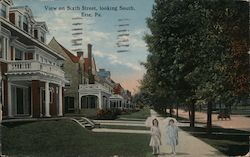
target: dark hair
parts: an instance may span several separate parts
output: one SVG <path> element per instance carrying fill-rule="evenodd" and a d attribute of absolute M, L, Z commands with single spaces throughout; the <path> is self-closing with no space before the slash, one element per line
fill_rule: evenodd
<path fill-rule="evenodd" d="M 169 125 L 171 121 L 172 122 L 174 123 L 174 120 L 172 119 L 170 119 L 169 121 Z"/>
<path fill-rule="evenodd" d="M 157 119 L 155 119 L 157 118 L 153 119 L 152 124 L 154 127 L 154 121 L 158 122 L 157 123 L 157 127 L 159 124 L 159 123 Z"/>

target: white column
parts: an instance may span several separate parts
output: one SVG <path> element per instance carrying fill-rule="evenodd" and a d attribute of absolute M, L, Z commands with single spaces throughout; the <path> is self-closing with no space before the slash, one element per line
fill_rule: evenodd
<path fill-rule="evenodd" d="M 13 46 L 13 61 L 15 61 L 16 51 L 16 50 Z"/>
<path fill-rule="evenodd" d="M 50 95 L 49 86 L 49 82 L 45 82 L 45 117 L 50 117 L 50 104 L 49 106 L 50 100 Z"/>
<path fill-rule="evenodd" d="M 8 117 L 13 117 L 12 106 L 12 97 L 11 92 L 12 94 L 11 89 L 11 85 L 9 81 L 8 81 L 7 85 L 8 83 Z"/>
<path fill-rule="evenodd" d="M 77 96 L 79 96 L 78 100 L 79 98 L 78 104 L 78 108 L 80 112 L 81 110 L 81 102 L 82 104 L 81 99 L 82 96 L 80 94 Z M 85 102 L 84 101 L 84 103 L 85 103 Z"/>
<path fill-rule="evenodd" d="M 99 109 L 102 109 L 102 96 L 100 91 L 98 99 L 99 100 L 99 104 L 97 105 L 99 105 Z"/>
<path fill-rule="evenodd" d="M 63 99 L 62 96 L 62 87 L 63 86 L 59 85 L 59 93 L 58 91 L 59 95 L 59 99 L 58 103 L 59 101 L 58 105 L 58 109 L 59 113 L 58 111 L 58 116 L 63 116 L 63 112 L 62 99 Z"/>
<path fill-rule="evenodd" d="M 107 98 L 107 102 L 108 104 L 107 103 L 109 110 L 111 108 L 110 104 L 110 100 L 111 99 Z"/>

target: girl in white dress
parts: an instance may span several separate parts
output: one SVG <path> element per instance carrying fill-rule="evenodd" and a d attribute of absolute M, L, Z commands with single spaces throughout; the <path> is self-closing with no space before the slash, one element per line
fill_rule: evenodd
<path fill-rule="evenodd" d="M 152 122 L 153 126 L 152 124 L 151 131 L 151 138 L 149 146 L 150 145 L 153 149 L 153 153 L 151 154 L 159 154 L 160 152 L 159 146 L 161 145 L 161 135 L 160 130 L 158 124 L 159 126 L 159 123 L 157 119 L 154 119 Z"/>
<path fill-rule="evenodd" d="M 166 127 L 166 143 L 171 146 L 172 151 L 172 155 L 173 153 L 175 156 L 176 152 L 175 148 L 178 143 L 178 128 L 175 124 L 174 120 L 172 118 L 171 120 L 170 118 L 169 123 Z"/>

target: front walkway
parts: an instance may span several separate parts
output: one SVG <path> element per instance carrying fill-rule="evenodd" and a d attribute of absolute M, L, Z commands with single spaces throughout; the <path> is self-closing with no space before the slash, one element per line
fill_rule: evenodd
<path fill-rule="evenodd" d="M 176 155 L 176 156 L 187 157 L 223 157 L 226 156 L 222 154 L 217 150 L 216 149 L 197 138 L 182 130 L 179 130 L 179 144 L 176 149 L 177 154 Z M 158 117 L 160 129 L 162 134 L 162 144 L 163 144 L 160 148 L 161 154 L 157 157 L 166 157 L 171 156 L 170 152 L 171 152 L 170 146 L 166 145 L 165 144 L 165 133 L 164 126 L 162 122 L 162 121 L 164 118 L 159 116 L 154 110 L 151 110 L 151 116 L 155 116 Z"/>

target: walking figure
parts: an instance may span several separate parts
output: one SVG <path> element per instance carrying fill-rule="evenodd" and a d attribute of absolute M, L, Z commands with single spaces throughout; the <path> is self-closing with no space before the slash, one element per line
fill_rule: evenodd
<path fill-rule="evenodd" d="M 153 126 L 152 124 L 151 131 L 151 138 L 150 143 L 149 145 L 153 148 L 153 152 L 152 154 L 156 155 L 160 153 L 160 148 L 159 148 L 161 144 L 161 135 L 159 127 L 159 123 L 157 119 L 154 119 L 152 122 Z"/>
<path fill-rule="evenodd" d="M 173 119 L 170 119 L 168 125 L 166 127 L 166 143 L 171 146 L 172 152 L 170 153 L 176 155 L 176 145 L 178 145 L 178 128 L 175 124 L 175 123 Z"/>

